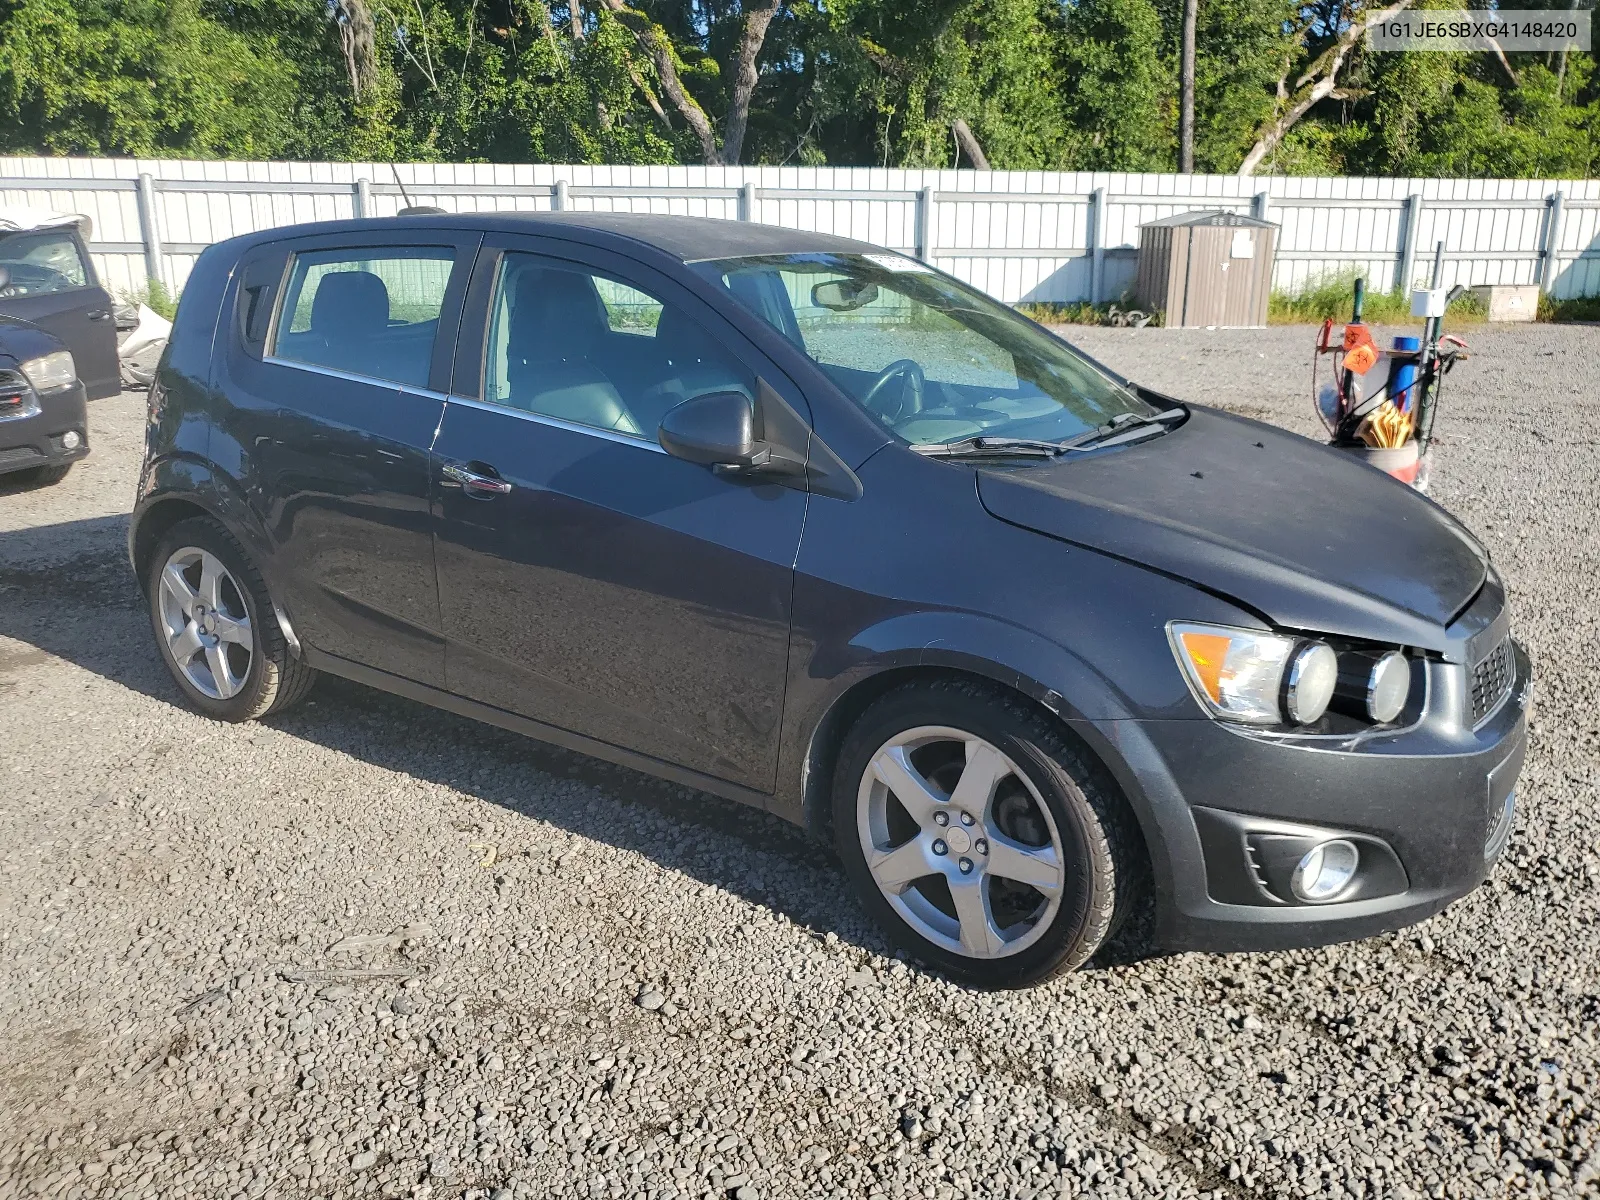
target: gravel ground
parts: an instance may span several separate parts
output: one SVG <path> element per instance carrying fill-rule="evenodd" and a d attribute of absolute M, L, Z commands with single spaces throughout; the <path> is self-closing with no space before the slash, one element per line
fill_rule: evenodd
<path fill-rule="evenodd" d="M 1597 937 L 1600 578 L 1597 329 L 1541 327 L 1475 335 L 1484 356 L 1457 370 L 1446 396 L 1435 493 L 1493 546 L 1538 672 L 1536 720 L 1513 844 L 1489 884 L 1426 925 L 1354 945 L 1276 955 L 1171 955 L 1087 970 L 1026 993 L 975 993 L 896 960 L 866 925 L 830 858 L 774 819 L 334 680 L 287 717 L 248 727 L 213 724 L 182 707 L 158 660 L 124 560 L 125 517 L 139 456 L 143 398 L 131 394 L 93 406 L 94 455 L 57 488 L 0 494 L 0 1040 L 0 1196 L 138 1197 L 911 1196 L 1363 1196 L 1576 1195 L 1600 1192 L 1600 941 Z M 1257 332 L 1072 330 L 1075 341 L 1145 382 L 1309 432 L 1309 328 Z"/>

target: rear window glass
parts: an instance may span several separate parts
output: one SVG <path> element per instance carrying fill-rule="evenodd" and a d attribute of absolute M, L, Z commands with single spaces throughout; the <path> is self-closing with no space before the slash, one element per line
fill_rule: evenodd
<path fill-rule="evenodd" d="M 67 230 L 47 230 L 13 234 L 0 238 L 0 265 L 6 269 L 9 279 L 0 296 L 14 296 L 60 292 L 87 286 L 87 270 L 75 240 Z"/>
<path fill-rule="evenodd" d="M 389 247 L 310 252 L 295 257 L 272 351 L 277 358 L 415 386 L 427 385 L 438 321 L 454 263 L 454 250 L 442 247 Z"/>

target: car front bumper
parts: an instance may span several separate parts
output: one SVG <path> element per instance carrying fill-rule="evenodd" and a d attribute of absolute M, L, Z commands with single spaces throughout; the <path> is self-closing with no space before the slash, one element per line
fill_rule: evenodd
<path fill-rule="evenodd" d="M 0 418 L 0 474 L 67 463 L 83 457 L 89 452 L 86 393 L 81 380 L 67 386 L 35 394 L 36 404 L 21 414 Z M 70 449 L 62 442 L 69 432 L 77 435 L 78 445 Z"/>
<path fill-rule="evenodd" d="M 1406 729 L 1341 739 L 1271 737 L 1202 719 L 1136 723 L 1120 732 L 1120 749 L 1155 820 L 1145 822 L 1158 896 L 1157 941 L 1170 949 L 1220 951 L 1288 949 L 1367 937 L 1426 919 L 1483 882 L 1509 837 L 1516 781 L 1525 752 L 1532 669 L 1523 648 L 1511 641 L 1513 676 L 1502 703 L 1475 728 L 1459 714 L 1470 710 L 1468 668 L 1438 660 L 1426 664 L 1427 700 L 1419 719 Z M 1318 841 L 1340 837 L 1357 842 L 1362 855 L 1356 883 L 1332 903 L 1310 904 L 1296 900 L 1284 880 L 1301 852 Z"/>

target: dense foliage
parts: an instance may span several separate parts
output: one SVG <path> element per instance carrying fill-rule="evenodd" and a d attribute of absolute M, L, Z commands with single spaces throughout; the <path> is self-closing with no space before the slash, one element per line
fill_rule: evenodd
<path fill-rule="evenodd" d="M 1022 168 L 1172 170 L 1176 164 L 1178 51 L 1183 0 L 0 0 L 0 152 L 198 157 L 588 162 L 709 162 Z M 1380 5 L 1358 0 L 1199 0 L 1195 80 L 1197 170 L 1224 172 L 1438 175 L 1580 176 L 1594 173 L 1600 154 L 1600 81 L 1593 54 L 1370 54 L 1353 34 Z M 1415 0 L 1415 7 L 1459 7 L 1463 0 Z"/>

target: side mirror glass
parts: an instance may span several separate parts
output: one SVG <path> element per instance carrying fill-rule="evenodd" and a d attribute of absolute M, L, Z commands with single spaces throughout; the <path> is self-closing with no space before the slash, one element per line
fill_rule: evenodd
<path fill-rule="evenodd" d="M 657 434 L 660 444 L 669 454 L 687 461 L 704 465 L 746 468 L 755 465 L 764 447 L 755 437 L 754 409 L 749 398 L 740 392 L 729 391 L 705 394 L 685 401 L 667 412 L 661 420 Z"/>
<path fill-rule="evenodd" d="M 4 265 L 0 265 L 0 292 L 9 287 L 11 278 L 9 267 Z"/>
<path fill-rule="evenodd" d="M 877 283 L 843 279 L 828 281 L 814 285 L 811 291 L 812 304 L 836 312 L 854 311 L 878 299 L 879 289 Z"/>

